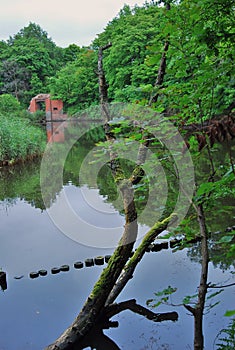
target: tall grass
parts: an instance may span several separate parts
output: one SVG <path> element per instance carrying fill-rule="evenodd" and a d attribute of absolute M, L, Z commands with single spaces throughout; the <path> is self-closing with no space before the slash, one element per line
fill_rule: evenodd
<path fill-rule="evenodd" d="M 13 163 L 19 160 L 23 160 L 31 156 L 32 157 L 38 155 L 42 153 L 45 147 L 46 143 L 46 136 L 44 131 L 39 127 L 35 126 L 31 124 L 30 120 L 20 117 L 0 114 L 0 161 L 2 164 L 5 160 L 9 163 Z"/>

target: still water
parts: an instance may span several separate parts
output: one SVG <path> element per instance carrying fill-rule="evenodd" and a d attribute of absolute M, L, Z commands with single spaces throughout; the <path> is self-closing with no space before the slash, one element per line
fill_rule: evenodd
<path fill-rule="evenodd" d="M 40 176 L 41 160 L 28 164 L 18 165 L 9 169 L 1 169 L 0 184 L 0 267 L 7 272 L 7 289 L 0 292 L 0 350 L 41 350 L 55 340 L 72 322 L 79 311 L 105 265 L 74 269 L 74 263 L 98 256 L 110 255 L 114 249 L 113 241 L 105 246 L 94 244 L 87 245 L 77 239 L 64 233 L 52 219 L 50 213 L 45 207 L 52 207 L 65 195 L 74 212 L 78 212 L 83 221 L 93 226 L 108 230 L 118 227 L 116 242 L 121 234 L 124 223 L 123 215 L 117 210 L 118 205 L 112 204 L 112 188 L 105 194 L 104 183 L 100 182 L 100 188 L 95 184 L 88 168 L 85 178 L 79 182 L 80 161 L 89 148 L 87 142 L 78 144 L 69 154 L 64 165 L 62 188 L 56 176 L 50 184 L 51 196 L 45 206 L 41 197 Z M 193 247 L 177 251 L 170 249 L 146 253 L 136 270 L 133 278 L 119 296 L 118 302 L 135 298 L 138 304 L 146 307 L 146 300 L 154 297 L 154 293 L 170 286 L 177 288 L 177 292 L 171 297 L 171 303 L 175 305 L 181 304 L 183 297 L 196 294 L 200 276 L 200 257 L 198 257 L 199 243 Z M 176 311 L 180 317 L 177 322 L 168 321 L 156 323 L 129 311 L 125 311 L 113 317 L 113 321 L 119 321 L 119 327 L 103 331 L 116 345 L 113 349 L 131 350 L 164 349 L 178 350 L 193 349 L 193 317 L 181 306 L 160 305 L 156 312 Z M 225 288 L 223 292 L 212 300 L 213 304 L 220 300 L 220 304 L 205 312 L 204 323 L 205 349 L 216 349 L 217 337 L 220 330 L 228 325 L 229 319 L 224 316 L 225 311 L 234 309 L 235 292 L 233 288 Z M 218 259 L 209 263 L 209 282 L 225 285 L 234 282 L 234 265 L 229 262 L 224 264 Z M 234 212 L 231 206 L 224 206 L 223 218 L 218 222 L 211 212 L 211 230 L 223 230 L 230 225 L 234 225 Z M 47 270 L 48 274 L 34 279 L 29 277 L 29 273 L 41 269 Z M 69 265 L 69 271 L 52 274 L 51 269 L 65 264 Z M 141 236 L 148 228 L 148 222 L 141 222 L 139 231 Z M 58 149 L 62 146 L 58 136 Z M 82 227 L 77 228 L 82 231 Z"/>

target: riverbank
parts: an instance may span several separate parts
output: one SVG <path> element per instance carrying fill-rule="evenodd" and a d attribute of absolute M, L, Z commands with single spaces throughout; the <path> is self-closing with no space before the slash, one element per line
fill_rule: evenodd
<path fill-rule="evenodd" d="M 1 114 L 0 117 L 0 166 L 7 166 L 12 165 L 19 162 L 23 162 L 27 160 L 30 160 L 42 154 L 45 148 L 46 144 L 46 133 L 41 127 L 33 125 L 29 119 L 20 117 L 19 118 Z"/>

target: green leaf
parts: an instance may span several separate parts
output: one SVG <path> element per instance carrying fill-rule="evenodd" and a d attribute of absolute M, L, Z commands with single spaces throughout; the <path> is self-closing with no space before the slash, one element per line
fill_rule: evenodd
<path fill-rule="evenodd" d="M 153 299 L 149 299 L 146 301 L 146 305 L 148 305 L 148 306 L 155 300 Z"/>
<path fill-rule="evenodd" d="M 212 190 L 214 187 L 214 183 L 210 182 L 206 182 L 208 183 L 202 183 L 199 187 L 197 191 L 197 196 L 202 196 L 207 194 L 212 191 Z"/>
<path fill-rule="evenodd" d="M 233 239 L 234 232 L 233 235 L 227 235 L 221 238 L 218 242 L 219 243 L 228 243 L 232 241 Z"/>
<path fill-rule="evenodd" d="M 155 308 L 162 304 L 162 301 L 160 301 L 155 304 L 152 306 Z"/>
<path fill-rule="evenodd" d="M 188 304 L 192 302 L 192 298 L 193 300 L 195 298 L 199 295 L 195 294 L 191 296 L 186 296 L 184 297 L 182 302 L 184 303 L 182 304 Z"/>
<path fill-rule="evenodd" d="M 234 316 L 235 314 L 235 310 L 227 310 L 224 315 L 224 316 L 229 317 Z"/>
<path fill-rule="evenodd" d="M 207 299 L 210 299 L 218 295 L 225 290 L 223 289 L 222 289 L 218 291 L 213 293 L 208 296 L 207 295 Z"/>
<path fill-rule="evenodd" d="M 157 296 L 171 295 L 172 294 L 177 291 L 177 288 L 174 288 L 170 286 L 167 287 L 169 288 L 167 288 L 162 291 L 155 293 L 153 293 Z"/>

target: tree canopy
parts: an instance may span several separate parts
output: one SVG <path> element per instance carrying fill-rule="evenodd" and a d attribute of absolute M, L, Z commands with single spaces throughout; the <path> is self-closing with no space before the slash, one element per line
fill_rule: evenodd
<path fill-rule="evenodd" d="M 178 117 L 176 119 L 182 123 L 209 119 L 218 114 L 222 114 L 233 103 L 234 89 L 234 0 L 204 1 L 189 0 L 171 1 L 150 1 L 141 6 L 132 7 L 125 5 L 88 47 L 81 48 L 73 44 L 66 48 L 59 48 L 43 29 L 35 23 L 31 23 L 5 42 L 1 40 L 0 67 L 0 93 L 10 93 L 26 104 L 35 94 L 46 92 L 63 99 L 68 110 L 73 113 L 98 102 L 97 90 L 96 59 L 99 47 L 112 41 L 112 47 L 104 54 L 104 67 L 109 88 L 109 97 L 110 101 L 132 102 L 147 105 L 152 96 L 157 93 L 159 97 L 157 103 L 153 107 L 160 112 L 164 111 Z M 166 71 L 164 77 L 164 83 L 160 86 L 156 86 L 156 80 L 166 40 L 170 41 L 166 57 Z"/>

